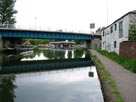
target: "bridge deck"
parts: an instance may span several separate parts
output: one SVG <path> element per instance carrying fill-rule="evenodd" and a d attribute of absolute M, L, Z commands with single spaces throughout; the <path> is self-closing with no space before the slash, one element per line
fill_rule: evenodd
<path fill-rule="evenodd" d="M 97 38 L 101 38 L 100 37 L 99 35 L 94 35 L 83 33 L 68 32 L 52 31 L 48 31 L 32 30 L 16 29 L 12 29 L 0 28 L 0 37 L 10 37 L 25 38 L 44 39 L 63 39 L 78 40 L 91 40 L 97 37 Z"/>

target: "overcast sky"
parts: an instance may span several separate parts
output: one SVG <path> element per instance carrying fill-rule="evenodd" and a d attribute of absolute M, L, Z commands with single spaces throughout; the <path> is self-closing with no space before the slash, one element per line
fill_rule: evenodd
<path fill-rule="evenodd" d="M 36 27 L 43 27 L 53 29 L 74 30 L 81 31 L 90 32 L 90 28 L 89 27 L 90 23 L 95 23 L 97 29 L 98 27 L 107 26 L 107 0 L 16 0 L 15 9 L 19 11 L 18 12 L 16 15 L 17 25 L 35 26 L 36 24 Z M 135 10 L 136 10 L 136 1 L 132 0 L 108 0 L 108 24 L 110 24 L 123 15 L 130 11 Z"/>

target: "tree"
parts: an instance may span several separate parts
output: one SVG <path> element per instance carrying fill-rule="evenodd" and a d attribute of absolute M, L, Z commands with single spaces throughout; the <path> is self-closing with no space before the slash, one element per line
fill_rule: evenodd
<path fill-rule="evenodd" d="M 6 24 L 11 24 L 12 25 L 16 23 L 16 21 L 14 15 L 15 14 L 17 13 L 17 10 L 14 10 L 14 7 L 16 0 L 0 0 L 0 25 L 3 26 L 8 25 Z"/>
<path fill-rule="evenodd" d="M 130 26 L 130 29 L 129 40 L 136 40 L 136 24 L 134 24 Z"/>

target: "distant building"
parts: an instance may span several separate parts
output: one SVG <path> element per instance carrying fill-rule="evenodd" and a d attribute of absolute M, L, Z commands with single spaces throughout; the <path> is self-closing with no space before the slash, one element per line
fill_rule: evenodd
<path fill-rule="evenodd" d="M 92 39 L 91 45 L 91 49 L 98 50 L 96 49 L 101 49 L 101 40 L 99 39 L 94 39 L 93 41 Z"/>
<path fill-rule="evenodd" d="M 100 49 L 101 49 L 101 39 L 97 38 L 99 39 L 96 38 L 92 40 L 91 44 L 91 48 L 95 50 Z M 101 28 L 98 28 L 95 33 L 95 34 L 92 35 L 100 35 L 101 37 L 102 33 Z"/>
<path fill-rule="evenodd" d="M 75 42 L 63 41 L 60 41 L 56 42 L 51 42 L 49 43 L 49 47 L 54 48 L 72 48 L 73 45 L 75 45 Z"/>
<path fill-rule="evenodd" d="M 102 40 L 102 50 L 106 50 L 110 52 L 117 52 L 115 53 L 119 54 L 120 43 L 124 41 L 128 41 L 129 39 L 129 33 L 130 27 L 132 24 L 136 24 L 136 10 L 132 11 L 131 11 L 121 17 L 115 21 L 110 25 L 103 29 Z"/>

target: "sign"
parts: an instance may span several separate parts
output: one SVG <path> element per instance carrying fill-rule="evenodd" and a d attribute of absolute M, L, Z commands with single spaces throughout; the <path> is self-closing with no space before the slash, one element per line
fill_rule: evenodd
<path fill-rule="evenodd" d="M 95 23 L 91 23 L 90 26 L 91 29 L 94 29 L 95 27 Z"/>

